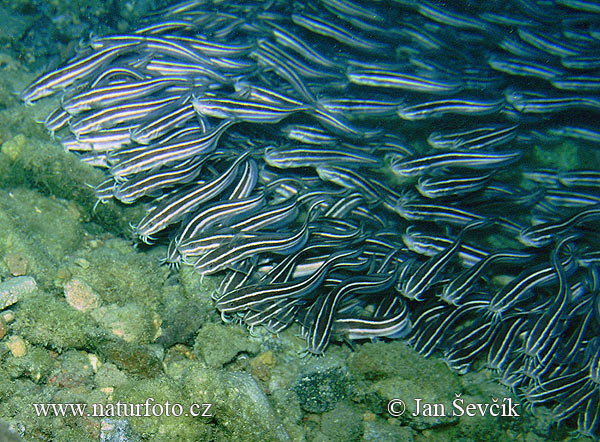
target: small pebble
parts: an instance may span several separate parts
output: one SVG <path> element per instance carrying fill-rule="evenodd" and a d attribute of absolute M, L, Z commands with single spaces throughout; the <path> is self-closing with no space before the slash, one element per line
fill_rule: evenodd
<path fill-rule="evenodd" d="M 11 161 L 15 161 L 24 147 L 27 141 L 26 137 L 22 134 L 19 134 L 11 139 L 4 142 L 0 148 L 1 151 L 9 157 Z"/>
<path fill-rule="evenodd" d="M 84 269 L 86 269 L 90 267 L 90 262 L 83 258 L 78 258 L 75 260 L 75 264 Z"/>
<path fill-rule="evenodd" d="M 367 422 L 371 422 L 375 421 L 376 417 L 376 416 L 374 413 L 370 412 L 366 412 L 362 414 L 362 417 L 363 421 Z"/>
<path fill-rule="evenodd" d="M 100 297 L 85 281 L 79 278 L 73 278 L 64 285 L 64 291 L 65 297 L 69 305 L 80 311 L 85 312 L 98 308 L 100 305 Z"/>
<path fill-rule="evenodd" d="M 251 371 L 254 376 L 259 379 L 266 382 L 270 380 L 271 376 L 271 371 L 275 363 L 273 352 L 270 350 L 262 353 L 251 359 L 250 362 Z"/>
<path fill-rule="evenodd" d="M 108 396 L 112 395 L 112 394 L 114 391 L 114 387 L 104 387 L 99 389 Z"/>
<path fill-rule="evenodd" d="M 21 336 L 11 336 L 6 344 L 7 347 L 11 353 L 15 357 L 21 357 L 25 356 L 27 352 L 27 348 L 26 344 L 24 340 Z"/>
<path fill-rule="evenodd" d="M 13 311 L 9 310 L 5 310 L 0 313 L 0 318 L 5 321 L 6 324 L 13 322 L 15 318 L 15 315 Z"/>

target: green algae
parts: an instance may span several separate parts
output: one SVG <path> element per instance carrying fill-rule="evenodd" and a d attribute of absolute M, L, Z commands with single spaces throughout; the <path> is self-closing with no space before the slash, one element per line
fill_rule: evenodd
<path fill-rule="evenodd" d="M 80 277 L 86 281 L 98 294 L 104 304 L 113 304 L 124 305 L 130 303 L 141 305 L 148 309 L 154 309 L 161 300 L 162 296 L 162 288 L 168 275 L 169 270 L 165 266 L 161 267 L 156 257 L 144 253 L 136 252 L 131 242 L 118 239 L 109 239 L 99 246 L 79 250 L 68 260 L 63 268 L 65 275 Z M 83 266 L 79 265 L 82 261 L 87 263 Z"/>
<path fill-rule="evenodd" d="M 55 365 L 56 358 L 51 355 L 49 351 L 44 348 L 35 346 L 29 346 L 26 356 L 18 358 L 6 358 L 3 363 L 3 368 L 5 372 L 11 379 L 22 378 L 28 378 L 37 383 L 42 383 L 46 382 Z M 0 386 L 0 398 L 2 398 L 2 389 Z"/>
<path fill-rule="evenodd" d="M 10 253 L 18 253 L 27 260 L 30 271 L 38 276 L 37 282 L 47 289 L 52 286 L 52 275 L 66 253 L 79 246 L 84 234 L 79 218 L 78 211 L 67 201 L 45 197 L 34 191 L 18 187 L 10 190 L 0 190 L 0 223 L 3 227 L 0 231 L 0 253 L 4 256 Z M 58 230 L 51 220 L 61 220 L 61 225 Z"/>
<path fill-rule="evenodd" d="M 180 361 L 167 367 L 167 373 L 174 379 L 179 381 L 185 387 L 190 399 L 195 403 L 211 404 L 209 412 L 214 415 L 210 418 L 214 421 L 222 431 L 222 440 L 241 441 L 248 440 L 249 435 L 259 435 L 259 440 L 268 441 L 289 440 L 289 436 L 264 392 L 254 378 L 248 373 L 237 371 L 228 371 L 206 368 L 197 361 Z"/>
<path fill-rule="evenodd" d="M 249 337 L 247 331 L 241 328 L 236 328 L 221 324 L 207 323 L 198 331 L 194 347 L 194 351 L 206 364 L 209 368 L 219 368 L 231 361 L 241 353 L 248 355 L 256 355 L 260 347 L 258 342 L 252 341 Z"/>
<path fill-rule="evenodd" d="M 104 328 L 109 330 L 115 335 L 121 338 L 128 343 L 147 344 L 151 343 L 156 337 L 157 327 L 157 319 L 151 310 L 139 308 L 139 304 L 130 303 L 123 306 L 119 306 L 115 304 L 104 306 L 94 310 L 91 314 L 94 319 Z"/>
<path fill-rule="evenodd" d="M 113 404 L 117 401 L 132 404 L 145 404 L 148 399 L 152 398 L 151 404 L 158 407 L 154 411 L 150 410 L 151 414 L 159 414 L 160 410 L 157 404 L 163 406 L 162 416 L 147 416 L 134 417 L 129 420 L 132 429 L 144 439 L 156 441 L 191 440 L 211 440 L 214 430 L 210 424 L 210 420 L 189 416 L 183 416 L 166 415 L 166 401 L 172 404 L 179 403 L 188 411 L 191 404 L 189 396 L 183 387 L 171 379 L 162 377 L 158 379 L 133 381 L 116 388 L 112 398 Z"/>
<path fill-rule="evenodd" d="M 32 186 L 40 191 L 73 201 L 79 206 L 82 217 L 86 220 L 94 219 L 94 222 L 99 223 L 107 230 L 119 234 L 128 231 L 130 223 L 140 219 L 143 215 L 143 209 L 139 206 L 119 206 L 111 201 L 97 206 L 93 188 L 105 179 L 104 173 L 80 161 L 74 154 L 65 152 L 58 148 L 55 143 L 25 136 L 25 142 L 10 165 L 11 173 L 1 174 L 6 184 Z"/>
<path fill-rule="evenodd" d="M 12 328 L 14 332 L 23 336 L 29 343 L 61 351 L 72 348 L 81 349 L 93 349 L 103 337 L 105 333 L 88 314 L 72 309 L 67 303 L 53 295 L 39 290 L 35 296 L 31 296 L 19 303 L 19 310 Z"/>

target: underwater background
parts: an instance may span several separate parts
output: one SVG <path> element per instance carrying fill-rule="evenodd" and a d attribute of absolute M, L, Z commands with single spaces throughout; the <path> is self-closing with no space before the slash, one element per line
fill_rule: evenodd
<path fill-rule="evenodd" d="M 564 0 L 513 0 L 506 2 L 346 1 L 324 0 L 320 2 L 136 1 L 0 1 L 0 440 L 57 441 L 265 440 L 348 441 L 592 440 L 598 436 L 600 415 L 599 194 L 600 8 L 595 2 Z M 96 123 L 102 111 L 132 104 L 147 106 L 143 112 Z M 81 140 L 117 128 L 126 136 L 123 145 Z M 206 142 L 190 151 L 171 149 L 167 161 L 158 157 L 174 140 Z M 263 213 L 269 225 L 241 236 L 243 223 Z M 85 404 L 84 413 L 45 407 L 49 404 Z M 87 92 L 115 93 L 118 97 L 97 94 L 89 108 L 80 104 Z M 193 240 L 206 240 L 208 253 L 184 248 Z M 234 213 L 226 203 L 239 200 L 247 204 Z M 117 88 L 141 85 L 137 96 Z M 102 416 L 89 414 L 97 404 L 104 404 Z M 290 204 L 285 215 L 268 211 Z M 197 212 L 218 221 L 197 221 Z M 449 290 L 464 282 L 465 294 Z M 249 295 L 263 298 L 242 305 Z M 147 404 L 160 405 L 144 416 Z"/>

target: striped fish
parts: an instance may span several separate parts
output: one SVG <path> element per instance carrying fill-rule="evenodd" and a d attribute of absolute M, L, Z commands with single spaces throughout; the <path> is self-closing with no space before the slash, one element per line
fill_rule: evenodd
<path fill-rule="evenodd" d="M 180 191 L 162 201 L 147 212 L 146 216 L 133 228 L 133 234 L 147 244 L 153 239 L 152 235 L 164 229 L 169 225 L 179 221 L 186 216 L 189 211 L 197 207 L 202 203 L 211 199 L 219 194 L 232 183 L 236 176 L 239 165 L 248 157 L 249 153 L 247 152 L 238 157 L 221 176 L 204 184 Z"/>
<path fill-rule="evenodd" d="M 110 172 L 118 180 L 134 174 L 150 170 L 169 163 L 186 160 L 202 153 L 206 154 L 212 152 L 215 148 L 221 136 L 234 122 L 230 120 L 226 120 L 212 130 L 200 136 L 196 135 L 192 135 L 164 143 L 151 144 L 117 162 L 111 168 Z M 114 162 L 118 159 L 119 152 L 112 152 L 109 161 Z"/>
<path fill-rule="evenodd" d="M 252 306 L 269 300 L 271 301 L 288 298 L 299 298 L 310 296 L 315 289 L 320 286 L 330 269 L 337 263 L 354 258 L 360 255 L 361 250 L 354 250 L 350 249 L 334 252 L 310 277 L 283 283 L 276 283 L 265 286 L 259 285 L 252 285 L 240 288 L 227 293 L 218 299 L 216 305 L 218 310 L 225 313 L 230 313 L 245 310 Z"/>
<path fill-rule="evenodd" d="M 200 115 L 223 119 L 229 119 L 238 121 L 264 123 L 277 123 L 283 119 L 297 112 L 305 111 L 309 108 L 305 106 L 292 106 L 280 104 L 271 104 L 238 99 L 210 97 L 192 97 L 192 103 L 196 112 Z"/>
<path fill-rule="evenodd" d="M 68 87 L 77 81 L 81 80 L 94 73 L 103 66 L 115 58 L 129 51 L 134 51 L 137 45 L 137 42 L 125 42 L 121 43 L 109 45 L 101 50 L 67 62 L 63 67 L 49 72 L 41 76 L 25 88 L 21 94 L 21 99 L 27 104 L 32 104 L 32 102 L 55 93 Z"/>
<path fill-rule="evenodd" d="M 264 158 L 266 163 L 273 167 L 282 168 L 316 167 L 321 165 L 336 164 L 358 167 L 373 167 L 380 164 L 380 160 L 376 157 L 364 151 L 318 147 L 309 147 L 300 146 L 296 147 L 268 147 L 265 151 Z"/>
<path fill-rule="evenodd" d="M 161 77 L 137 82 L 123 83 L 93 88 L 70 97 L 62 101 L 61 105 L 63 109 L 72 115 L 76 115 L 85 111 L 106 107 L 131 100 L 145 97 L 175 84 L 186 84 L 189 80 L 185 78 L 175 77 Z"/>
<path fill-rule="evenodd" d="M 452 245 L 419 266 L 409 277 L 402 279 L 396 288 L 401 294 L 409 299 L 420 301 L 425 293 L 440 277 L 443 269 L 458 251 L 464 234 L 470 230 L 483 227 L 490 224 L 488 221 L 476 221 L 463 228 Z"/>
<path fill-rule="evenodd" d="M 502 167 L 516 162 L 522 155 L 523 151 L 492 152 L 449 151 L 404 158 L 392 158 L 390 166 L 391 171 L 396 175 L 403 177 L 417 176 L 426 173 L 430 173 L 436 169 L 449 168 L 489 169 Z"/>
<path fill-rule="evenodd" d="M 398 276 L 396 272 L 388 274 L 365 275 L 347 278 L 338 285 L 334 290 L 319 298 L 312 306 L 314 310 L 314 318 L 310 318 L 310 326 L 308 327 L 307 342 L 307 351 L 313 354 L 323 354 L 324 350 L 328 345 L 333 327 L 335 315 L 339 304 L 347 297 L 355 293 L 366 294 L 379 293 L 386 290 L 394 284 Z"/>
<path fill-rule="evenodd" d="M 349 70 L 346 75 L 349 81 L 353 84 L 360 86 L 391 88 L 404 89 L 419 92 L 434 94 L 450 94 L 458 92 L 463 88 L 463 84 L 459 82 L 445 81 L 403 73 L 376 69 L 369 70 Z"/>
<path fill-rule="evenodd" d="M 400 118 L 411 121 L 421 120 L 431 118 L 439 118 L 447 114 L 458 115 L 466 115 L 477 116 L 488 115 L 499 112 L 503 108 L 505 103 L 504 99 L 487 101 L 471 99 L 448 99 L 444 100 L 439 100 L 406 106 L 398 106 L 397 113 Z"/>

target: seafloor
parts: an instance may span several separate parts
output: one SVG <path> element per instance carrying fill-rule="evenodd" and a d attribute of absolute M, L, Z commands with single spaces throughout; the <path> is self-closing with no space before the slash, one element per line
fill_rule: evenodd
<path fill-rule="evenodd" d="M 35 107 L 25 107 L 14 94 L 40 73 L 47 61 L 65 51 L 72 36 L 91 28 L 89 17 L 100 20 L 102 2 L 72 2 L 70 7 L 54 4 L 40 10 L 40 2 L 0 2 L 0 43 L 0 331 L 0 439 L 35 441 L 239 441 L 248 440 L 371 441 L 523 441 L 570 440 L 569 426 L 553 427 L 547 410 L 537 407 L 534 415 L 518 406 L 520 417 L 413 417 L 414 401 L 449 404 L 459 395 L 466 403 L 489 403 L 494 399 L 519 401 L 484 369 L 459 376 L 434 357 L 425 360 L 401 341 L 331 345 L 323 358 L 301 358 L 304 342 L 293 327 L 277 337 L 256 329 L 254 337 L 239 325 L 222 323 L 209 298 L 219 278 L 200 278 L 185 267 L 176 273 L 159 264 L 164 247 L 136 248 L 129 238 L 129 222 L 139 220 L 142 206 L 127 207 L 110 202 L 94 208 L 95 198 L 91 187 L 103 180 L 103 172 L 84 164 L 53 141 L 38 122 L 56 103 L 47 99 Z M 175 416 L 148 417 L 36 416 L 33 403 L 82 403 L 89 404 L 144 403 L 150 398 L 158 404 L 212 404 L 205 417 Z M 32 33 L 36 23 L 46 23 L 55 30 L 39 30 L 53 40 L 58 28 L 64 33 L 61 44 L 34 46 Z M 407 401 L 407 414 L 394 419 L 385 407 L 394 397 Z M 144 8 L 124 8 L 112 26 L 127 27 L 127 17 Z"/>

